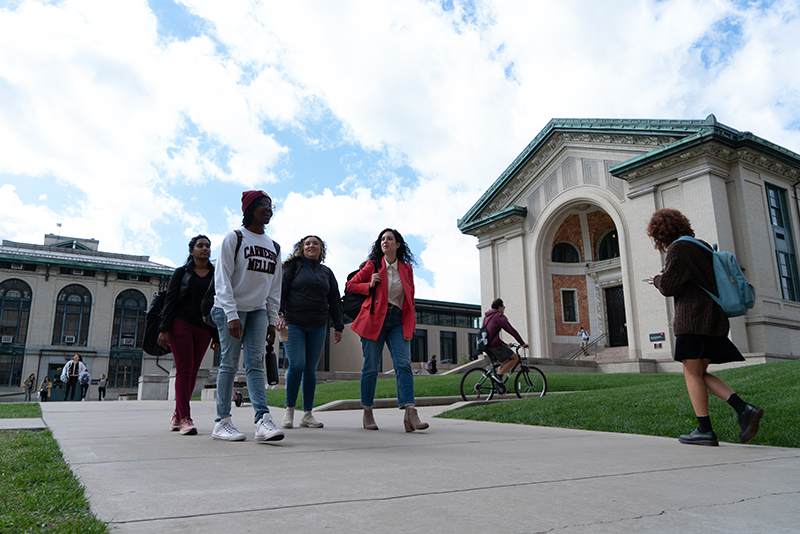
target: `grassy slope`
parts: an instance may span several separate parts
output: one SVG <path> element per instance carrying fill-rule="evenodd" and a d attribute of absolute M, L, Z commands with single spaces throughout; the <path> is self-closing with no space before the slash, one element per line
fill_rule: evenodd
<path fill-rule="evenodd" d="M 671 375 L 678 379 L 562 395 L 547 396 L 543 398 L 468 407 L 443 414 L 439 417 L 467 419 L 603 431 L 674 437 L 689 431 L 697 425 L 682 377 Z M 800 448 L 800 360 L 739 368 L 715 373 L 746 401 L 757 404 L 766 410 L 760 433 L 749 443 L 753 444 Z M 711 394 L 710 411 L 715 431 L 722 442 L 738 442 L 738 427 L 733 410 L 723 401 Z"/>

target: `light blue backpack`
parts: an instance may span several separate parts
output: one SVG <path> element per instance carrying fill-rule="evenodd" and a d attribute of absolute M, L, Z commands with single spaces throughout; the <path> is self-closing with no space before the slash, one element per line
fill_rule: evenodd
<path fill-rule="evenodd" d="M 754 307 L 755 299 L 755 293 L 752 285 L 747 282 L 738 263 L 732 253 L 719 251 L 715 243 L 712 249 L 696 239 L 688 236 L 682 236 L 679 240 L 691 242 L 712 252 L 714 273 L 719 296 L 715 295 L 706 289 L 701 287 L 721 308 L 727 317 L 738 317 L 746 314 L 748 310 Z"/>

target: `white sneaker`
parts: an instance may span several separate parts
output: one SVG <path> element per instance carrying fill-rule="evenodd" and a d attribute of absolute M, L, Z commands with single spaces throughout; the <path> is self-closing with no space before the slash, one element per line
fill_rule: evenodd
<path fill-rule="evenodd" d="M 286 408 L 282 421 L 281 426 L 286 429 L 290 429 L 293 428 L 293 424 L 294 408 Z"/>
<path fill-rule="evenodd" d="M 302 417 L 299 427 L 317 428 L 321 428 L 324 426 L 323 423 L 315 419 L 311 413 L 307 413 Z"/>
<path fill-rule="evenodd" d="M 231 417 L 226 417 L 217 422 L 216 423 L 212 432 L 212 438 L 214 439 L 232 441 L 242 441 L 246 440 L 246 436 L 235 427 L 231 420 Z"/>
<path fill-rule="evenodd" d="M 261 442 L 268 441 L 281 441 L 284 437 L 284 433 L 278 429 L 270 414 L 266 414 L 256 423 L 255 430 L 255 441 Z"/>

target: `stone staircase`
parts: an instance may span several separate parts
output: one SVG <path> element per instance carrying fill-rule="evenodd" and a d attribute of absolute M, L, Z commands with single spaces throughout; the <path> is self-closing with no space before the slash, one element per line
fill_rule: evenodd
<path fill-rule="evenodd" d="M 596 360 L 598 362 L 613 362 L 628 361 L 629 357 L 629 346 L 623 346 L 619 347 L 597 347 Z M 580 358 L 580 360 L 594 360 L 594 350 L 590 350 L 588 358 L 585 356 Z"/>

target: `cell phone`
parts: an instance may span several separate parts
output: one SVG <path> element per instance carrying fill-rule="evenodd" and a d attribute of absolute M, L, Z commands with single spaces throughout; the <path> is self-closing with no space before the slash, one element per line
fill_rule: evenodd
<path fill-rule="evenodd" d="M 648 282 L 648 283 L 653 281 L 653 278 L 646 278 L 641 280 L 644 282 Z"/>

